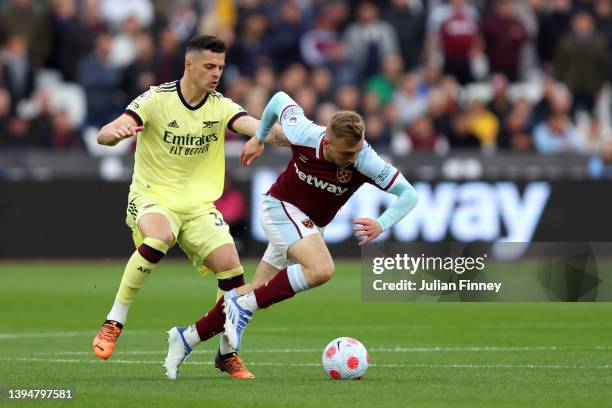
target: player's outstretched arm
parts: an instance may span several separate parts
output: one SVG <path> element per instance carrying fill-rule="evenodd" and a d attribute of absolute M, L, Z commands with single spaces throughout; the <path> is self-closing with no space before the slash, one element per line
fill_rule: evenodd
<path fill-rule="evenodd" d="M 418 199 L 416 191 L 410 183 L 405 179 L 403 175 L 399 174 L 391 186 L 387 191 L 399 197 L 382 215 L 375 220 L 364 218 L 358 218 L 353 221 L 355 225 L 354 229 L 356 238 L 363 238 L 358 245 L 363 245 L 374 239 L 400 221 L 416 206 Z"/>
<path fill-rule="evenodd" d="M 144 126 L 139 126 L 136 122 L 134 118 L 126 114 L 122 114 L 121 116 L 101 128 L 98 134 L 97 139 L 98 143 L 102 145 L 113 146 L 125 139 L 131 137 L 144 130 Z"/>
<path fill-rule="evenodd" d="M 358 245 L 364 245 L 376 238 L 383 232 L 387 230 L 400 221 L 415 207 L 418 201 L 417 193 L 410 183 L 400 173 L 396 180 L 388 191 L 399 198 L 379 217 L 375 220 L 367 218 L 357 218 L 353 220 L 355 227 L 354 226 L 355 235 L 358 239 L 362 239 Z"/>
<path fill-rule="evenodd" d="M 241 165 L 246 166 L 251 164 L 263 153 L 264 147 L 264 143 L 258 140 L 255 136 L 257 131 L 260 126 L 260 121 L 250 116 L 246 115 L 235 120 L 233 127 L 236 131 L 251 137 L 251 138 L 245 145 L 242 150 L 240 158 Z M 275 125 L 271 127 L 264 140 L 268 143 L 279 146 L 291 146 L 280 125 Z"/>

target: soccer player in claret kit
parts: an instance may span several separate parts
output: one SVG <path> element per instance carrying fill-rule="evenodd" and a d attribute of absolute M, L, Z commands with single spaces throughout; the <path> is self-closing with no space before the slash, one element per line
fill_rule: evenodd
<path fill-rule="evenodd" d="M 137 249 L 128 261 L 113 305 L 104 323 L 93 341 L 93 350 L 97 356 L 106 359 L 110 357 L 127 318 L 128 310 L 136 295 L 170 247 L 177 243 L 200 273 L 214 272 L 218 282 L 217 298 L 221 298 L 225 292 L 244 285 L 243 270 L 227 224 L 213 203 L 222 195 L 225 174 L 224 139 L 226 127 L 244 135 L 254 136 L 260 121 L 251 117 L 238 105 L 216 91 L 225 63 L 226 45 L 216 37 L 200 36 L 189 41 L 186 51 L 184 76 L 179 80 L 153 87 L 130 103 L 124 114 L 102 128 L 98 136 L 99 144 L 112 145 L 139 133 L 135 156 L 134 172 L 128 200 L 126 224 L 130 227 Z M 216 367 L 236 378 L 253 378 L 235 351 L 223 335 L 215 362 Z M 277 128 L 270 133 L 270 142 L 282 145 L 283 133 Z M 179 335 L 175 330 L 168 333 L 171 339 Z"/>
<path fill-rule="evenodd" d="M 292 157 L 286 169 L 278 178 L 264 198 L 259 220 L 270 242 L 251 283 L 229 292 L 202 318 L 190 326 L 170 329 L 179 331 L 181 341 L 170 343 L 165 366 L 175 378 L 180 364 L 189 356 L 194 346 L 224 331 L 232 346 L 239 350 L 243 331 L 257 309 L 264 308 L 292 297 L 297 293 L 323 284 L 331 278 L 334 271 L 334 263 L 322 236 L 323 228 L 331 221 L 342 206 L 361 185 L 370 183 L 399 197 L 378 219 L 355 218 L 355 235 L 361 240 L 360 245 L 366 244 L 406 216 L 416 206 L 417 198 L 415 190 L 395 167 L 381 159 L 364 140 L 365 125 L 358 113 L 345 111 L 335 113 L 326 127 L 316 125 L 305 117 L 302 109 L 286 93 L 278 92 L 269 102 L 264 111 L 256 136 L 244 146 L 240 163 L 248 165 L 256 158 L 268 130 L 279 120 L 292 149 Z"/>

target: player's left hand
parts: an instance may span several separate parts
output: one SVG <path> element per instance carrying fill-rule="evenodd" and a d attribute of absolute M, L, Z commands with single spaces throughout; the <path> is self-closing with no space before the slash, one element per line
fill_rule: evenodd
<path fill-rule="evenodd" d="M 241 152 L 240 158 L 240 162 L 242 166 L 248 166 L 252 164 L 262 154 L 264 150 L 264 143 L 260 142 L 253 136 L 244 146 Z"/>
<path fill-rule="evenodd" d="M 376 238 L 382 233 L 382 228 L 377 220 L 366 218 L 357 218 L 352 221 L 355 225 L 354 229 L 355 235 L 358 239 L 366 237 L 360 241 L 358 245 L 364 245 Z"/>

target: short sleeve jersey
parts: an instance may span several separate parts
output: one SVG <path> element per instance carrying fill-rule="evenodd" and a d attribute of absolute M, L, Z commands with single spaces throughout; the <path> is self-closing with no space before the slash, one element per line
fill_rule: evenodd
<path fill-rule="evenodd" d="M 242 107 L 217 92 L 207 94 L 198 105 L 192 106 L 187 103 L 181 91 L 180 80 L 152 87 L 129 104 L 125 112 L 136 120 L 139 125 L 144 125 L 145 129 L 138 135 L 131 191 L 152 196 L 162 205 L 181 214 L 196 211 L 204 205 L 212 203 L 220 197 L 223 191 L 225 167 L 224 146 L 225 128 L 232 128 L 233 121 L 246 113 Z"/>
<path fill-rule="evenodd" d="M 306 118 L 301 108 L 294 104 L 286 104 L 278 118 L 291 145 L 292 157 L 286 169 L 271 187 L 268 193 L 279 200 L 289 202 L 297 207 L 312 219 L 317 226 L 322 227 L 326 226 L 356 190 L 364 183 L 370 183 L 385 191 L 393 185 L 399 174 L 396 168 L 379 157 L 369 144 L 365 143 L 357 158 L 356 164 L 344 169 L 324 159 L 323 140 L 326 128 L 315 124 Z"/>

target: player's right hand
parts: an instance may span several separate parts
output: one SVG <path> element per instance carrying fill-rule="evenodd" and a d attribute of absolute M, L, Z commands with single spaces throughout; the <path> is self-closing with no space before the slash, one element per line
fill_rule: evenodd
<path fill-rule="evenodd" d="M 126 125 L 117 127 L 113 134 L 114 137 L 117 142 L 136 135 L 139 131 L 140 132 L 144 130 L 144 126 L 129 126 Z"/>
<path fill-rule="evenodd" d="M 240 162 L 242 166 L 248 166 L 252 164 L 263 152 L 264 148 L 264 143 L 259 141 L 253 136 L 244 146 L 241 153 L 240 158 Z"/>

